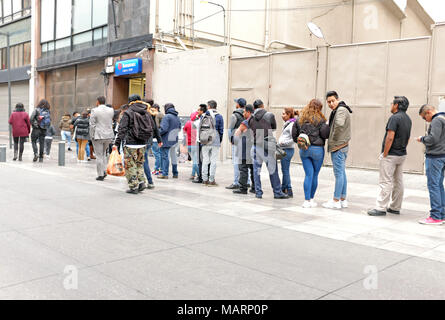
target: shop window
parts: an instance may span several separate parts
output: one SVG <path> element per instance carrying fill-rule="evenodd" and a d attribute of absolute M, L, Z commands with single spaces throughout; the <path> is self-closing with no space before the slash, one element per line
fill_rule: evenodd
<path fill-rule="evenodd" d="M 71 16 L 72 0 L 57 0 L 56 19 L 56 39 L 59 39 L 67 37 L 71 35 Z"/>
<path fill-rule="evenodd" d="M 55 5 L 55 0 L 41 0 L 41 42 L 46 42 L 54 39 L 54 35 Z"/>

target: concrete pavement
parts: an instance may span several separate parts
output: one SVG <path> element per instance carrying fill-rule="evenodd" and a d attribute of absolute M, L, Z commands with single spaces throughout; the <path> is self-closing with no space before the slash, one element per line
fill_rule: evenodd
<path fill-rule="evenodd" d="M 427 215 L 429 203 L 425 176 L 405 175 L 406 191 L 402 215 L 377 218 L 368 217 L 364 211 L 374 206 L 377 190 L 378 172 L 348 169 L 350 208 L 339 211 L 300 208 L 303 201 L 302 186 L 304 173 L 300 165 L 292 165 L 291 172 L 295 198 L 290 200 L 274 200 L 267 176 L 263 168 L 264 199 L 260 200 L 251 195 L 237 197 L 223 187 L 231 183 L 232 168 L 229 162 L 219 164 L 217 171 L 217 189 L 193 184 L 188 180 L 191 164 L 180 164 L 180 180 L 155 181 L 156 188 L 135 196 L 125 194 L 126 183 L 124 178 L 109 177 L 103 182 L 95 181 L 95 162 L 78 164 L 72 153 L 67 153 L 67 167 L 57 167 L 57 144 L 52 147 L 53 160 L 32 164 L 30 147 L 27 143 L 25 162 L 11 162 L 12 155 L 8 153 L 8 162 L 0 165 L 0 299 L 347 299 L 445 299 L 445 227 L 420 226 L 416 221 Z M 317 200 L 320 204 L 332 196 L 333 188 L 332 168 L 322 168 Z"/>

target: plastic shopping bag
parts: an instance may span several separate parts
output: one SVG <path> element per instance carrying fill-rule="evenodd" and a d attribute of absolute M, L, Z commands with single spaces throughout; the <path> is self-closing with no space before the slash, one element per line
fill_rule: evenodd
<path fill-rule="evenodd" d="M 116 146 L 114 146 L 111 154 L 110 155 L 107 168 L 107 174 L 115 176 L 124 176 L 125 174 L 125 169 L 123 163 L 122 158 L 118 151 Z"/>

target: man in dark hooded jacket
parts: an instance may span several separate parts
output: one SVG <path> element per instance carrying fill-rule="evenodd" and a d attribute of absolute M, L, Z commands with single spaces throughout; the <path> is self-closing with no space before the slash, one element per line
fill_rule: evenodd
<path fill-rule="evenodd" d="M 162 140 L 161 155 L 161 164 L 162 174 L 157 177 L 159 179 L 168 179 L 169 161 L 169 153 L 172 159 L 172 168 L 173 178 L 178 178 L 177 161 L 175 152 L 176 148 L 173 146 L 176 146 L 178 142 L 178 134 L 181 129 L 181 124 L 178 115 L 178 113 L 175 109 L 174 104 L 169 103 L 164 106 L 165 114 L 161 122 L 159 130 L 160 135 Z"/>
<path fill-rule="evenodd" d="M 148 140 L 142 140 L 136 136 L 134 131 L 136 115 L 133 113 L 138 113 L 142 118 L 146 119 L 151 125 L 151 117 L 147 111 L 147 106 L 141 100 L 140 96 L 136 95 L 129 96 L 129 108 L 124 112 L 119 125 L 119 131 L 115 141 L 115 145 L 118 149 L 123 141 L 124 143 L 124 153 L 126 176 L 129 188 L 126 193 L 137 194 L 145 189 L 146 189 L 146 180 L 144 172 L 145 151 Z"/>
<path fill-rule="evenodd" d="M 290 197 L 282 192 L 280 178 L 279 178 L 277 161 L 275 155 L 276 146 L 273 142 L 273 132 L 276 128 L 276 121 L 273 113 L 267 112 L 264 108 L 264 103 L 260 100 L 256 100 L 254 103 L 255 114 L 250 117 L 248 124 L 253 133 L 254 141 L 254 145 L 252 149 L 252 154 L 254 173 L 254 181 L 256 197 L 261 199 L 263 194 L 260 175 L 263 162 L 265 162 L 269 173 L 270 180 L 273 190 L 275 199 L 287 199 Z"/>

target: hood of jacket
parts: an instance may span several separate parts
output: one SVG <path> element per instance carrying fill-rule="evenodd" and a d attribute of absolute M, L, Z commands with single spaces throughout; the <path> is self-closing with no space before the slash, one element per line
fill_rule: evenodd
<path fill-rule="evenodd" d="M 63 116 L 61 120 L 64 122 L 67 122 L 72 119 L 71 118 L 70 116 Z"/>
<path fill-rule="evenodd" d="M 433 116 L 433 119 L 439 116 L 445 116 L 445 112 L 438 112 L 437 114 Z"/>
<path fill-rule="evenodd" d="M 166 116 L 167 114 L 171 114 L 175 116 L 178 116 L 179 113 L 176 111 L 174 106 L 172 105 L 168 107 L 166 105 L 165 112 Z"/>
<path fill-rule="evenodd" d="M 142 101 L 135 101 L 131 103 L 130 102 L 129 107 L 130 105 L 129 110 L 131 110 L 140 114 L 145 114 L 149 105 L 146 103 Z"/>
<path fill-rule="evenodd" d="M 243 119 L 244 117 L 244 110 L 243 108 L 239 108 L 235 110 L 234 109 L 233 114 L 239 114 Z"/>
<path fill-rule="evenodd" d="M 346 104 L 344 101 L 341 101 L 336 109 L 338 109 L 340 107 L 344 107 L 352 114 L 353 112 L 351 108 L 347 105 Z"/>
<path fill-rule="evenodd" d="M 254 114 L 254 118 L 258 121 L 259 121 L 266 115 L 267 111 L 265 109 L 261 108 L 262 109 L 258 109 Z"/>
<path fill-rule="evenodd" d="M 192 120 L 190 121 L 195 121 L 198 116 L 198 112 L 193 112 L 191 115 L 190 119 Z"/>

